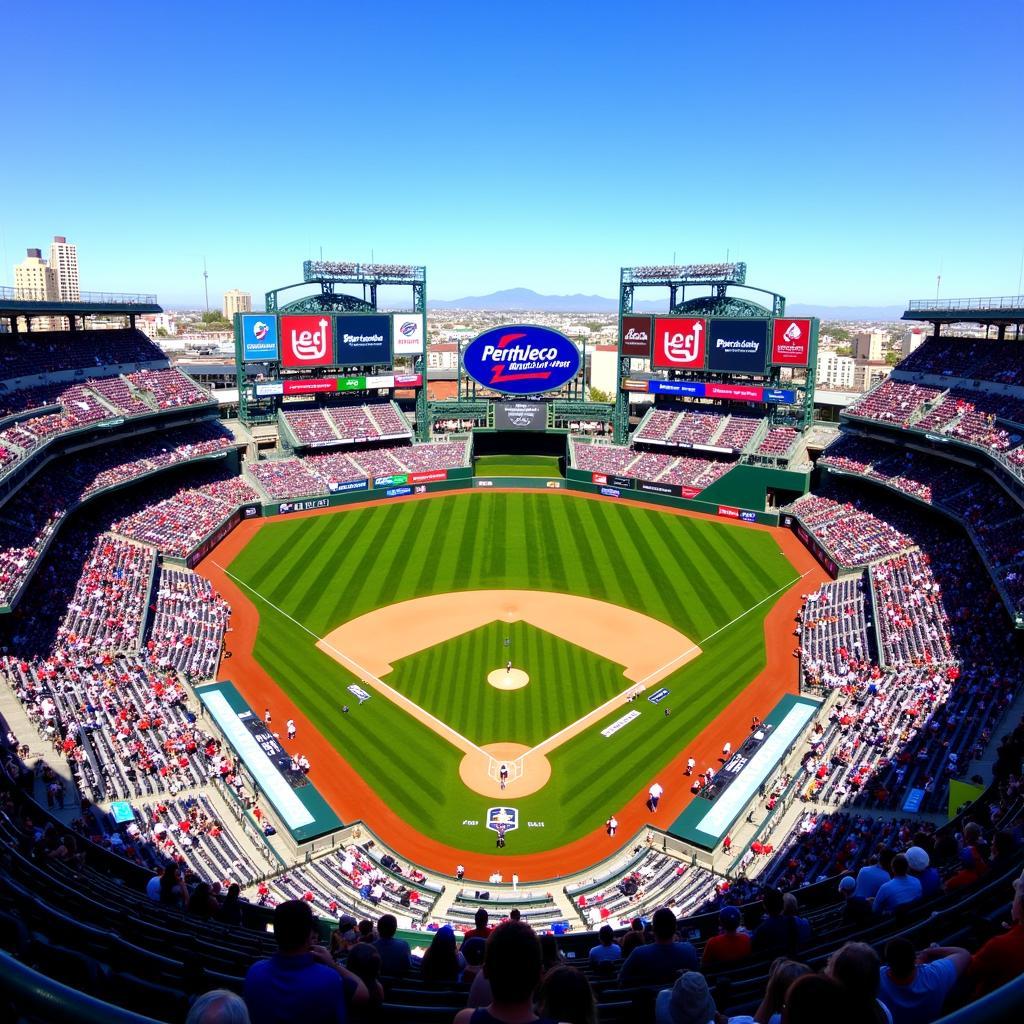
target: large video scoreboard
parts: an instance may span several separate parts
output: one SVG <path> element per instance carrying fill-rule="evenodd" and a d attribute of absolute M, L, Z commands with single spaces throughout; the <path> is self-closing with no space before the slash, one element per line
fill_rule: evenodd
<path fill-rule="evenodd" d="M 649 316 L 627 315 L 621 319 L 620 352 L 622 356 L 649 359 L 653 369 L 761 376 L 768 376 L 772 367 L 807 368 L 812 348 L 812 331 L 817 330 L 817 322 L 808 318 L 695 318 L 675 316 Z"/>

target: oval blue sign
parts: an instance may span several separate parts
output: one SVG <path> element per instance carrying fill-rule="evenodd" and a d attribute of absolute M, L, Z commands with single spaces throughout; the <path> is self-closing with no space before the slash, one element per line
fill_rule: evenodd
<path fill-rule="evenodd" d="M 481 334 L 470 343 L 463 352 L 463 366 L 468 375 L 483 387 L 507 394 L 528 395 L 551 391 L 561 387 L 573 379 L 579 370 L 582 359 L 576 345 L 559 332 L 539 325 L 512 325 L 492 329 Z"/>

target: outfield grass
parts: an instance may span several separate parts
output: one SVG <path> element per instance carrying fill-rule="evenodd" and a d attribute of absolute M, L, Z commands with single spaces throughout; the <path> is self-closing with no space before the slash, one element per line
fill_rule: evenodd
<path fill-rule="evenodd" d="M 494 455 L 492 456 L 480 456 L 475 459 L 475 475 L 480 476 L 558 477 L 562 475 L 559 468 L 559 458 L 555 456 L 529 455 Z"/>
<path fill-rule="evenodd" d="M 495 622 L 396 662 L 386 681 L 419 705 L 478 745 L 497 742 L 513 742 L 533 746 L 582 717 L 630 685 L 621 666 L 524 622 Z M 502 668 L 509 659 L 531 677 L 527 687 L 503 692 L 485 682 L 489 671 Z M 511 642 L 510 648 L 503 645 L 507 637 Z"/>
<path fill-rule="evenodd" d="M 268 672 L 396 811 L 422 832 L 466 850 L 494 852 L 493 836 L 481 826 L 462 823 L 484 820 L 490 801 L 464 788 L 458 775 L 460 752 L 384 698 L 375 697 L 343 717 L 339 712 L 355 677 L 314 647 L 314 639 L 360 614 L 413 597 L 484 588 L 544 589 L 591 597 L 635 609 L 670 624 L 702 646 L 703 654 L 663 681 L 671 696 L 654 710 L 641 703 L 642 716 L 608 739 L 599 732 L 619 711 L 553 751 L 551 783 L 535 795 L 514 801 L 524 821 L 544 822 L 543 828 L 521 828 L 510 836 L 507 855 L 556 847 L 597 826 L 651 775 L 683 749 L 764 665 L 763 620 L 777 593 L 797 577 L 770 533 L 555 493 L 491 494 L 453 495 L 316 517 L 267 523 L 229 569 L 266 600 L 253 597 L 261 616 L 255 654 Z M 297 626 L 265 601 L 288 613 L 307 629 Z"/>

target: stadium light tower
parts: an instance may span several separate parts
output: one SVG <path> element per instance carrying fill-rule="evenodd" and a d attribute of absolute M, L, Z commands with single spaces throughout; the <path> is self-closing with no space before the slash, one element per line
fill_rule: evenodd
<path fill-rule="evenodd" d="M 208 276 L 206 258 L 204 255 L 204 268 L 203 272 L 205 301 L 205 312 L 209 313 L 208 283 Z"/>

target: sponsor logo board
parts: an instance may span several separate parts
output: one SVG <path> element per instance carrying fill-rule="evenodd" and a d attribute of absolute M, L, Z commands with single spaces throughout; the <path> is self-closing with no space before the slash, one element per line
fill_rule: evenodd
<path fill-rule="evenodd" d="M 748 522 L 755 522 L 758 520 L 755 512 L 747 510 L 741 510 L 740 515 L 741 520 Z"/>
<path fill-rule="evenodd" d="M 423 314 L 394 314 L 393 321 L 394 356 L 422 354 L 423 346 Z"/>
<path fill-rule="evenodd" d="M 369 480 L 365 479 L 345 481 L 331 482 L 328 489 L 333 493 L 344 493 L 354 491 L 367 490 L 369 486 Z"/>
<path fill-rule="evenodd" d="M 528 430 L 535 430 L 542 431 L 546 429 L 547 421 L 547 404 L 542 402 L 518 401 L 494 402 L 494 424 L 497 429 Z"/>
<path fill-rule="evenodd" d="M 778 365 L 797 366 L 808 366 L 811 325 L 811 319 L 776 319 L 773 323 L 771 362 Z"/>
<path fill-rule="evenodd" d="M 403 486 L 386 489 L 385 493 L 388 498 L 407 495 L 412 493 L 412 488 L 409 486 Z"/>
<path fill-rule="evenodd" d="M 255 384 L 254 389 L 256 397 L 279 396 L 284 394 L 283 381 L 271 381 L 269 382 L 261 382 Z"/>
<path fill-rule="evenodd" d="M 768 320 L 744 318 L 713 318 L 710 322 L 707 366 L 711 371 L 764 374 L 767 360 L 768 334 Z"/>
<path fill-rule="evenodd" d="M 669 696 L 670 690 L 663 687 L 657 690 L 646 698 L 649 702 L 656 705 Z"/>
<path fill-rule="evenodd" d="M 630 316 L 622 317 L 620 340 L 620 349 L 623 356 L 635 357 L 649 359 L 651 354 L 652 317 Z"/>
<path fill-rule="evenodd" d="M 719 505 L 717 511 L 720 516 L 732 518 L 739 518 L 740 509 L 733 507 Z"/>
<path fill-rule="evenodd" d="M 373 483 L 374 488 L 384 488 L 399 484 L 404 484 L 409 482 L 408 474 L 396 474 L 377 477 L 374 478 Z"/>
<path fill-rule="evenodd" d="M 610 487 L 601 487 L 600 493 L 605 496 L 616 497 L 621 497 L 621 492 L 619 489 Z"/>
<path fill-rule="evenodd" d="M 243 361 L 278 360 L 278 324 L 277 317 L 273 315 L 247 315 L 241 317 L 242 353 Z"/>
<path fill-rule="evenodd" d="M 473 487 L 489 488 L 494 486 L 494 481 L 490 479 L 485 479 L 475 478 L 473 481 Z"/>
<path fill-rule="evenodd" d="M 333 393 L 336 389 L 336 382 L 334 378 L 320 378 L 308 380 L 283 380 L 283 393 L 287 395 L 302 394 L 311 394 L 329 392 Z"/>
<path fill-rule="evenodd" d="M 390 315 L 374 314 L 348 314 L 335 317 L 335 337 L 336 361 L 338 365 L 357 365 L 386 364 L 392 361 L 391 345 L 392 341 L 391 332 L 392 321 Z"/>
<path fill-rule="evenodd" d="M 422 374 L 396 374 L 394 378 L 394 387 L 418 387 L 422 386 L 423 380 Z"/>
<path fill-rule="evenodd" d="M 278 509 L 280 514 L 284 514 L 321 508 L 330 506 L 330 500 L 327 498 L 319 498 L 293 502 L 281 502 Z"/>
<path fill-rule="evenodd" d="M 680 489 L 681 493 L 681 497 L 688 499 L 692 499 L 697 497 L 701 493 L 701 489 L 688 486 L 682 486 Z"/>
<path fill-rule="evenodd" d="M 681 495 L 681 486 L 641 481 L 637 484 L 639 490 L 647 492 L 673 496 L 677 497 Z"/>
<path fill-rule="evenodd" d="M 370 694 L 361 687 L 355 684 L 351 684 L 347 687 L 347 691 L 357 698 L 360 704 L 370 699 Z"/>
<path fill-rule="evenodd" d="M 498 832 L 514 831 L 518 826 L 518 810 L 513 807 L 492 807 L 487 809 L 486 828 Z"/>
<path fill-rule="evenodd" d="M 704 365 L 707 333 L 707 320 L 700 318 L 657 317 L 654 321 L 654 335 L 652 361 L 653 367 L 673 369 L 702 369 Z"/>
<path fill-rule="evenodd" d="M 463 367 L 468 375 L 483 387 L 507 394 L 522 395 L 538 394 L 558 389 L 573 379 L 581 367 L 581 354 L 575 344 L 559 332 L 537 325 L 512 325 L 492 329 L 481 334 L 464 349 L 462 356 Z"/>
<path fill-rule="evenodd" d="M 608 485 L 608 477 L 606 474 L 598 473 L 592 473 L 592 483 L 600 485 Z"/>
<path fill-rule="evenodd" d="M 441 469 L 439 470 L 426 471 L 409 474 L 408 478 L 408 482 L 412 484 L 442 481 L 447 479 L 447 470 Z"/>
<path fill-rule="evenodd" d="M 563 481 L 559 480 L 546 480 L 545 485 L 546 489 L 562 489 L 563 485 Z"/>
<path fill-rule="evenodd" d="M 625 714 L 600 732 L 603 737 L 608 738 L 615 734 L 625 726 L 640 716 L 641 712 L 634 709 Z"/>
<path fill-rule="evenodd" d="M 330 316 L 326 314 L 297 316 L 288 315 L 280 317 L 280 330 L 281 362 L 283 366 L 292 367 L 327 366 L 333 364 L 333 324 Z"/>

